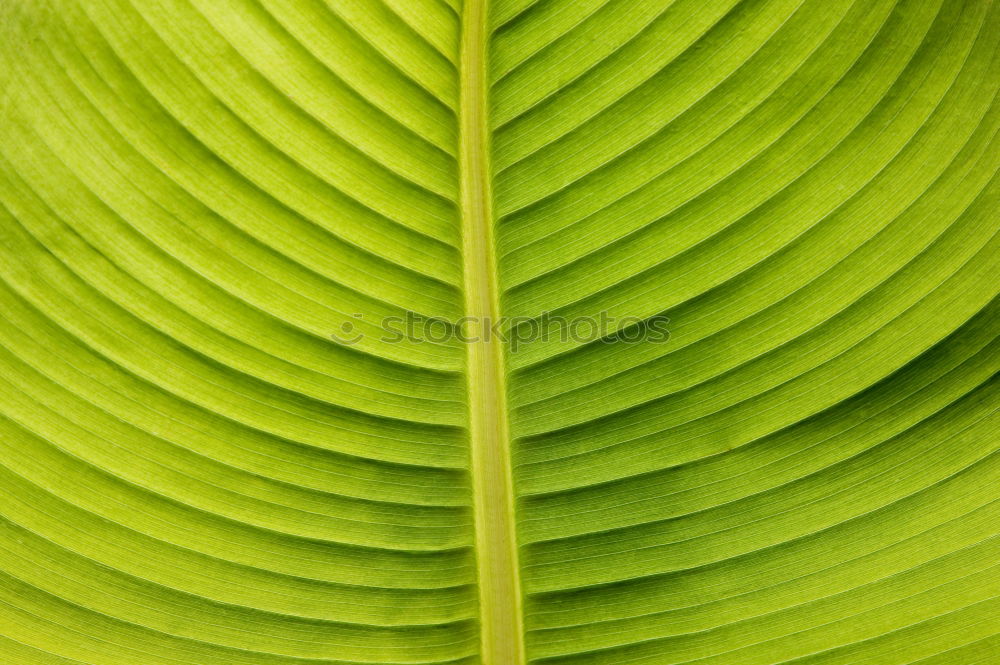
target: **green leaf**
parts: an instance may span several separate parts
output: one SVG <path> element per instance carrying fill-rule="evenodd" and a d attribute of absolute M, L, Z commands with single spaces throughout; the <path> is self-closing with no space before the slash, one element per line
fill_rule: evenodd
<path fill-rule="evenodd" d="M 0 3 L 0 656 L 2 665 L 630 665 L 992 665 L 1000 661 L 1000 139 L 1000 3 L 980 0 L 5 0 Z"/>

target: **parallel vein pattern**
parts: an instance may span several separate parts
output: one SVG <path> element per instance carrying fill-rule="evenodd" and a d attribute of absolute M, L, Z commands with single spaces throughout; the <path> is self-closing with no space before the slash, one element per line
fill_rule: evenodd
<path fill-rule="evenodd" d="M 379 320 L 393 316 L 457 317 L 463 310 L 457 207 L 456 12 L 443 6 L 416 17 L 378 2 L 53 1 L 3 3 L 3 90 L 0 150 L 1 391 L 0 454 L 0 661 L 14 665 L 69 663 L 121 664 L 470 663 L 478 661 L 478 615 L 469 486 L 463 349 L 458 343 L 384 343 Z"/>
<path fill-rule="evenodd" d="M 988 1 L 925 1 L 559 2 L 504 3 L 495 15 L 492 63 L 498 247 L 505 313 L 525 317 L 669 319 L 669 343 L 544 338 L 511 354 L 510 393 L 528 650 L 534 663 L 571 664 L 891 664 L 996 663 L 1000 607 L 997 481 L 998 258 L 1000 7 Z"/>
<path fill-rule="evenodd" d="M 1000 660 L 1000 175 L 1000 5 L 994 0 L 98 0 L 8 0 L 0 8 L 0 663 L 17 665 L 996 665 Z M 575 335 L 468 344 L 449 332 L 464 315 L 520 317 L 519 332 L 543 321 L 575 322 Z M 667 320 L 668 339 L 642 336 Z"/>

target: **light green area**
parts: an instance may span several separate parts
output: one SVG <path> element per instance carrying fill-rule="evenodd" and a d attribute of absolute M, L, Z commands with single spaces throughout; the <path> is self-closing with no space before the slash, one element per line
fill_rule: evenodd
<path fill-rule="evenodd" d="M 479 598 L 481 647 L 479 655 L 483 662 L 525 665 L 525 655 L 522 591 L 517 546 L 516 513 L 507 397 L 505 345 L 492 324 L 500 320 L 499 283 L 495 252 L 494 223 L 492 205 L 487 50 L 487 4 L 485 0 L 467 0 L 462 17 L 460 133 L 460 161 L 461 209 L 465 286 L 465 314 L 469 319 L 462 332 L 468 337 L 466 371 L 468 382 L 470 461 Z"/>
<path fill-rule="evenodd" d="M 471 0 L 294 0 L 0 0 L 0 665 L 998 665 L 1000 658 L 1000 7 L 994 0 Z M 571 321 L 606 316 L 670 322 L 667 343 L 552 336 L 521 344 L 387 336 L 385 320 L 515 316 L 537 321 L 545 313 Z"/>

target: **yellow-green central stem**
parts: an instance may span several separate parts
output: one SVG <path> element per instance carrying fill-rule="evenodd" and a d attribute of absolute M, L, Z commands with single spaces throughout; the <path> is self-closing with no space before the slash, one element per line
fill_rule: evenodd
<path fill-rule="evenodd" d="M 510 455 L 503 345 L 488 329 L 500 314 L 493 230 L 489 153 L 490 141 L 487 112 L 486 47 L 486 0 L 466 0 L 462 18 L 460 138 L 461 193 L 466 313 L 473 321 L 468 331 L 471 341 L 467 346 L 472 466 L 482 645 L 481 652 L 484 665 L 521 665 L 525 663 L 520 583 L 514 519 L 514 499 Z"/>

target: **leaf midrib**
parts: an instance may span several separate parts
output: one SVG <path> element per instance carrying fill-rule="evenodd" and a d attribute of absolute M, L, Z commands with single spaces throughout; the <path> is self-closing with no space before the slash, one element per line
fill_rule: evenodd
<path fill-rule="evenodd" d="M 460 172 L 465 312 L 468 322 L 467 369 L 476 561 L 478 575 L 481 633 L 481 655 L 484 665 L 523 665 L 525 661 L 521 591 L 515 533 L 513 485 L 511 471 L 509 430 L 506 397 L 504 352 L 501 340 L 491 333 L 491 323 L 498 320 L 499 304 L 490 180 L 490 137 L 487 114 L 487 43 L 486 0 L 467 0 L 463 8 L 460 65 Z"/>

